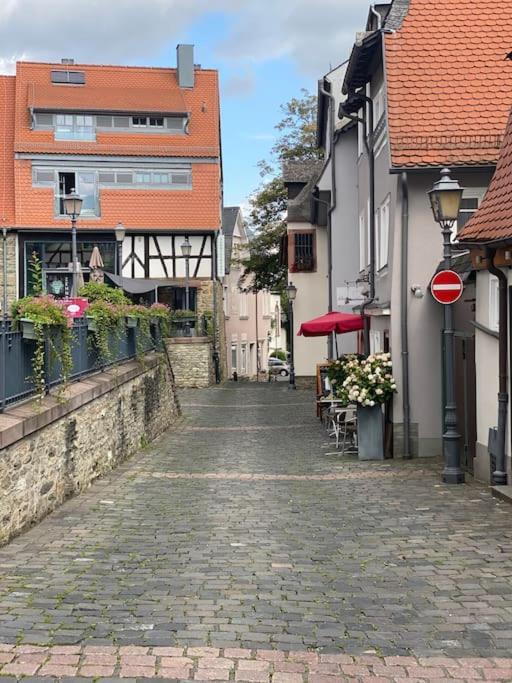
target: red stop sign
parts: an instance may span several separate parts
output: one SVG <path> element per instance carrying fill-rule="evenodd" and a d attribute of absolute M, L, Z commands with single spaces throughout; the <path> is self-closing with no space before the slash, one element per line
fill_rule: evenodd
<path fill-rule="evenodd" d="M 444 270 L 437 273 L 432 280 L 431 285 L 431 291 L 432 295 L 436 301 L 442 304 L 449 304 L 454 303 L 461 297 L 463 290 L 463 284 L 459 274 L 451 270 Z"/>

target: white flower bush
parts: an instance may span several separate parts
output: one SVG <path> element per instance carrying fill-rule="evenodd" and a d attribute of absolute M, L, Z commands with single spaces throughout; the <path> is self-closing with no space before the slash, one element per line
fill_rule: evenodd
<path fill-rule="evenodd" d="M 353 355 L 347 355 L 332 363 L 329 369 L 329 376 L 335 395 L 343 400 L 347 404 L 356 404 L 369 407 L 385 403 L 396 391 L 396 383 L 392 375 L 392 361 L 389 353 L 378 353 L 365 357 Z"/>

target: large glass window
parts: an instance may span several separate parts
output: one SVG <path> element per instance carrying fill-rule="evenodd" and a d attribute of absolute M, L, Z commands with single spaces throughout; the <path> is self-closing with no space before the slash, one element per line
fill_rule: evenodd
<path fill-rule="evenodd" d="M 46 291 L 58 297 L 68 295 L 66 288 L 71 271 L 69 269 L 72 261 L 71 252 L 71 241 L 59 241 L 37 241 L 25 243 L 25 294 L 32 294 L 35 280 L 31 263 L 34 252 L 43 269 L 43 285 Z M 80 263 L 84 281 L 88 281 L 90 272 L 89 263 L 94 246 L 98 247 L 104 263 L 104 271 L 115 273 L 117 264 L 116 253 L 116 244 L 112 242 L 83 242 L 79 240 L 77 244 L 77 250 L 78 262 Z"/>
<path fill-rule="evenodd" d="M 92 115 L 75 114 L 57 114 L 55 117 L 55 140 L 71 140 L 94 141 L 96 137 L 95 133 L 94 118 Z"/>
<path fill-rule="evenodd" d="M 186 310 L 186 287 L 164 286 L 162 287 L 158 287 L 158 301 L 167 305 L 173 310 Z M 197 288 L 193 287 L 189 287 L 189 310 L 196 311 L 197 309 Z"/>

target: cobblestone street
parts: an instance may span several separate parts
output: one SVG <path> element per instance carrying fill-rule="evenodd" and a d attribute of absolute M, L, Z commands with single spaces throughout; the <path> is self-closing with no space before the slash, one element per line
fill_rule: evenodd
<path fill-rule="evenodd" d="M 153 678 L 289 683 L 335 683 L 341 680 L 418 680 L 463 679 L 512 680 L 512 520 L 512 508 L 492 498 L 487 487 L 474 484 L 448 488 L 441 484 L 439 461 L 364 463 L 335 454 L 315 416 L 310 392 L 289 392 L 283 384 L 241 384 L 181 393 L 184 418 L 177 428 L 0 550 L 0 675 L 15 677 Z"/>

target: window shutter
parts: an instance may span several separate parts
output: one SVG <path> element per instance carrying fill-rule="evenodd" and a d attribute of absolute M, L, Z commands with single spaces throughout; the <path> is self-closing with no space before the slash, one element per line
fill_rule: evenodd
<path fill-rule="evenodd" d="M 129 117 L 127 116 L 114 116 L 113 119 L 113 126 L 116 128 L 129 128 Z"/>
<path fill-rule="evenodd" d="M 112 118 L 112 116 L 106 115 L 98 115 L 96 118 L 97 122 L 97 126 L 105 128 L 112 127 L 113 123 Z"/>
<path fill-rule="evenodd" d="M 225 237 L 223 233 L 219 233 L 217 240 L 217 273 L 218 277 L 224 277 L 226 273 L 226 264 Z"/>
<path fill-rule="evenodd" d="M 53 114 L 49 113 L 37 112 L 35 115 L 35 120 L 36 126 L 44 126 L 53 127 Z"/>

